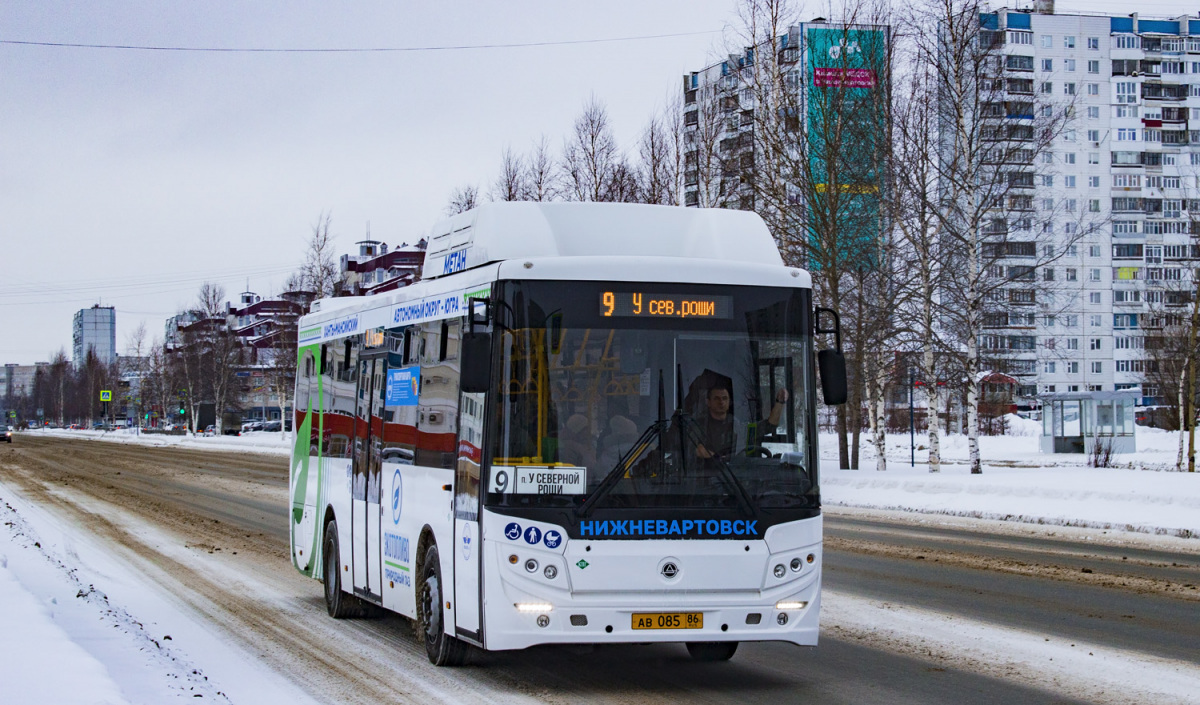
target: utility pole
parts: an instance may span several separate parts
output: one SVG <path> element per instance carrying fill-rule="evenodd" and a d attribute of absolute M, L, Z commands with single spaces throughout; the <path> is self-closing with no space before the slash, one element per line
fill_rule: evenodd
<path fill-rule="evenodd" d="M 910 467 L 915 468 L 915 429 L 914 406 L 913 391 L 915 384 L 915 369 L 910 366 L 908 370 L 909 374 L 908 397 L 909 395 L 910 443 Z"/>

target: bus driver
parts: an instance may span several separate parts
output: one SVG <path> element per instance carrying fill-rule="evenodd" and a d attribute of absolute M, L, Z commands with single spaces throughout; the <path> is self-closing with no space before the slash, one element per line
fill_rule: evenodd
<path fill-rule="evenodd" d="M 703 441 L 696 446 L 696 456 L 706 460 L 716 456 L 727 458 L 733 454 L 736 442 L 734 416 L 730 413 L 731 397 L 729 389 L 724 386 L 714 386 L 707 389 L 706 402 L 707 412 L 698 424 Z M 788 398 L 787 389 L 780 388 L 776 394 L 774 403 L 766 421 L 765 427 L 760 430 L 760 436 L 779 425 L 784 405 Z M 753 445 L 757 445 L 759 440 L 755 439 Z"/>

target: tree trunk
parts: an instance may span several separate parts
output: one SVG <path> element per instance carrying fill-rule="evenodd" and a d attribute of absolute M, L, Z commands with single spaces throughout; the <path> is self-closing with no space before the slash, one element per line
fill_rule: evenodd
<path fill-rule="evenodd" d="M 978 358 L 978 338 L 972 325 L 967 336 L 968 349 L 965 368 L 966 376 L 966 416 L 970 470 L 971 474 L 982 474 L 978 433 L 979 429 L 978 406 L 979 401 Z"/>
<path fill-rule="evenodd" d="M 938 400 L 937 371 L 935 365 L 933 311 L 933 288 L 928 271 L 929 267 L 924 265 L 922 276 L 922 329 L 923 337 L 922 374 L 925 384 L 927 428 L 929 448 L 928 458 L 929 472 L 934 473 L 940 472 L 940 440 L 938 418 Z"/>

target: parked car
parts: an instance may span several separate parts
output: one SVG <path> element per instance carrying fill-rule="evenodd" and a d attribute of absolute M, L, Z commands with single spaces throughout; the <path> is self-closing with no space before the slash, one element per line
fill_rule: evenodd
<path fill-rule="evenodd" d="M 209 425 L 204 429 L 203 434 L 205 436 L 216 436 L 215 425 Z"/>
<path fill-rule="evenodd" d="M 13 439 L 13 435 L 14 431 L 12 426 L 7 426 L 5 432 L 5 441 L 11 444 Z"/>
<path fill-rule="evenodd" d="M 262 430 L 272 432 L 277 432 L 281 431 L 282 424 L 280 420 L 267 421 L 262 427 Z"/>

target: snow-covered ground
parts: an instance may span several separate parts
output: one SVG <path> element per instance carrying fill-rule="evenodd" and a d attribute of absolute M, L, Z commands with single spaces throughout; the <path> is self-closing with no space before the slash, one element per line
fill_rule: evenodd
<path fill-rule="evenodd" d="M 253 658 L 234 653 L 214 635 L 92 545 L 80 528 L 62 526 L 40 509 L 24 504 L 0 485 L 0 626 L 21 639 L 0 638 L 0 701 L 7 703 L 156 703 L 200 699 L 219 702 L 306 703 L 306 697 L 268 671 L 255 668 Z M 1035 434 L 982 438 L 983 475 L 968 474 L 965 437 L 953 436 L 942 440 L 943 471 L 928 473 L 926 438 L 917 435 L 916 467 L 909 467 L 910 447 L 907 434 L 887 437 L 887 472 L 876 472 L 873 451 L 864 441 L 859 470 L 838 470 L 836 438 L 822 436 L 822 494 L 826 505 L 900 510 L 1166 535 L 1194 540 L 1200 537 L 1200 474 L 1173 473 L 1176 435 L 1138 427 L 1138 453 L 1115 456 L 1115 468 L 1090 468 L 1084 455 L 1041 455 Z M 904 644 L 923 653 L 955 653 L 967 668 L 999 663 L 1009 670 L 1043 673 L 1059 685 L 1092 683 L 1097 668 L 1109 669 L 1132 692 L 1154 693 L 1164 701 L 1183 702 L 1200 689 L 1200 669 L 1184 664 L 1123 654 L 1092 644 L 1082 648 L 1042 642 L 1037 635 L 970 622 L 947 615 L 910 610 L 831 593 L 826 595 L 823 621 L 828 628 L 870 634 L 883 643 Z M 132 432 L 37 431 L 44 434 L 126 443 L 138 443 L 287 455 L 290 444 L 278 433 L 252 433 L 240 437 L 140 436 Z M 1103 691 L 1093 691 L 1096 700 L 1108 700 Z M 1014 434 L 1029 431 L 1017 423 Z"/>
<path fill-rule="evenodd" d="M 877 471 L 874 449 L 864 443 L 858 470 L 838 469 L 836 436 L 820 437 L 822 461 L 822 496 L 824 504 L 935 513 L 1046 524 L 1078 526 L 1200 538 L 1200 473 L 1174 473 L 1178 434 L 1137 426 L 1137 453 L 1113 455 L 1113 468 L 1091 468 L 1083 454 L 1041 454 L 1038 448 L 1037 428 L 1029 435 L 981 437 L 982 475 L 969 474 L 966 437 L 956 435 L 941 439 L 942 472 L 929 473 L 927 436 L 917 434 L 914 467 L 909 435 L 888 435 L 886 472 Z"/>
<path fill-rule="evenodd" d="M 112 556 L 81 527 L 62 525 L 53 515 L 25 502 L 0 484 L 0 703 L 7 705 L 107 705 L 111 704 L 150 705 L 179 702 L 256 703 L 313 703 L 309 697 L 274 672 L 259 666 L 256 657 L 230 645 L 218 632 L 192 616 L 176 602 Z"/>
<path fill-rule="evenodd" d="M 290 452 L 290 434 L 286 437 L 279 432 L 254 431 L 237 436 L 222 436 L 147 434 L 131 428 L 105 431 L 52 429 L 43 429 L 21 432 L 25 434 L 65 437 L 129 444 L 141 444 L 160 447 L 175 447 L 213 450 L 253 452 L 287 456 Z"/>

